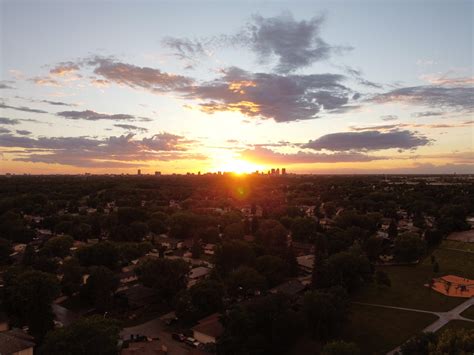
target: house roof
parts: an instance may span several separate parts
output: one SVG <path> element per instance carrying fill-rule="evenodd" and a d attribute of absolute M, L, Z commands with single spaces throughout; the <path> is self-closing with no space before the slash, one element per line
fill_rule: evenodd
<path fill-rule="evenodd" d="M 288 295 L 295 295 L 299 293 L 305 289 L 306 287 L 303 283 L 296 279 L 292 279 L 271 289 L 270 292 L 275 293 L 280 293 Z"/>
<path fill-rule="evenodd" d="M 13 330 L 9 331 L 0 333 L 0 354 L 10 354 L 18 352 L 35 346 L 35 344 L 32 337 L 23 332 L 19 330 Z"/>
<path fill-rule="evenodd" d="M 194 279 L 202 277 L 208 274 L 209 274 L 210 270 L 209 268 L 201 266 L 191 269 L 189 276 L 190 279 Z"/>
<path fill-rule="evenodd" d="M 219 313 L 215 313 L 211 315 L 198 321 L 198 325 L 194 326 L 192 330 L 212 337 L 217 338 L 223 334 L 224 328 L 222 324 L 219 319 L 221 315 Z"/>

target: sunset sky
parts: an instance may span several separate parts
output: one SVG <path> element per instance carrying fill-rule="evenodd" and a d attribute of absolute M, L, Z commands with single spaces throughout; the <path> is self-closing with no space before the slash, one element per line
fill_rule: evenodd
<path fill-rule="evenodd" d="M 222 170 L 244 172 L 279 167 L 297 173 L 474 173 L 473 1 L 465 1 L 270 1 L 17 1 L 0 0 L 0 173 L 135 173 L 139 167 L 144 173 L 203 172 Z"/>

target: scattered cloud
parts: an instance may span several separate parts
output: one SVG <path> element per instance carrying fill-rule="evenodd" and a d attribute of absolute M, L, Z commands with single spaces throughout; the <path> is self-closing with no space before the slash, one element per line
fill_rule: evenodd
<path fill-rule="evenodd" d="M 400 88 L 378 95 L 369 100 L 378 103 L 396 103 L 396 102 L 423 106 L 440 109 L 448 109 L 460 111 L 466 111 L 470 112 L 474 111 L 474 87 L 464 86 L 453 87 L 428 85 L 426 86 L 419 86 Z"/>
<path fill-rule="evenodd" d="M 16 125 L 20 123 L 21 121 L 18 119 L 13 119 L 4 117 L 0 117 L 0 124 L 9 125 Z"/>
<path fill-rule="evenodd" d="M 421 118 L 424 117 L 440 116 L 444 115 L 444 112 L 434 111 L 426 111 L 422 112 L 417 112 L 412 114 L 412 118 L 413 117 Z"/>
<path fill-rule="evenodd" d="M 35 77 L 31 79 L 30 80 L 36 84 L 39 85 L 46 86 L 59 87 L 62 85 L 56 79 L 46 76 L 42 77 Z"/>
<path fill-rule="evenodd" d="M 184 76 L 166 73 L 160 70 L 147 67 L 141 67 L 129 64 L 118 62 L 111 58 L 97 56 L 87 61 L 87 65 L 94 67 L 94 74 L 102 77 L 109 82 L 129 86 L 133 88 L 141 88 L 155 92 L 166 92 L 189 86 L 193 84 L 193 79 Z"/>
<path fill-rule="evenodd" d="M 13 106 L 7 105 L 4 103 L 0 102 L 0 108 L 6 109 L 10 109 L 24 112 L 35 113 L 49 113 L 46 111 L 37 109 L 33 109 L 28 107 L 22 106 Z"/>
<path fill-rule="evenodd" d="M 1 127 L 0 128 L 0 134 L 9 133 L 10 131 L 11 130 Z"/>
<path fill-rule="evenodd" d="M 346 77 L 336 74 L 286 75 L 259 73 L 251 73 L 234 67 L 224 70 L 221 78 L 210 82 L 185 88 L 181 90 L 185 98 L 204 100 L 205 102 L 199 104 L 198 109 L 210 114 L 222 111 L 234 111 L 239 112 L 249 117 L 255 117 L 273 119 L 277 122 L 286 122 L 316 118 L 316 115 L 322 111 L 329 112 L 344 109 L 352 95 L 352 91 L 341 83 Z"/>
<path fill-rule="evenodd" d="M 140 132 L 145 133 L 143 132 L 148 132 L 148 130 L 147 128 L 139 127 L 134 125 L 126 124 L 116 124 L 113 126 L 124 129 L 128 131 L 133 131 Z"/>
<path fill-rule="evenodd" d="M 381 116 L 382 121 L 391 121 L 398 120 L 398 116 L 396 115 L 383 115 L 385 116 Z"/>
<path fill-rule="evenodd" d="M 32 134 L 32 132 L 27 130 L 16 130 L 16 133 L 20 135 L 28 135 Z"/>
<path fill-rule="evenodd" d="M 376 160 L 387 159 L 387 157 L 380 157 L 372 156 L 356 152 L 339 152 L 331 154 L 321 153 L 311 153 L 300 151 L 296 153 L 280 153 L 264 147 L 255 147 L 255 148 L 242 151 L 239 155 L 245 160 L 261 164 L 303 164 L 326 163 L 357 162 L 367 162 Z"/>
<path fill-rule="evenodd" d="M 63 111 L 56 113 L 56 115 L 67 119 L 76 120 L 82 119 L 92 121 L 104 120 L 127 121 L 133 121 L 139 119 L 133 115 L 125 114 L 108 114 L 100 113 L 90 110 L 85 110 L 83 111 Z"/>
<path fill-rule="evenodd" d="M 393 130 L 386 132 L 381 132 L 377 130 L 354 132 L 345 132 L 329 134 L 323 136 L 315 140 L 312 140 L 301 146 L 305 148 L 316 150 L 343 151 L 349 151 L 353 150 L 364 151 L 371 151 L 389 149 L 412 149 L 430 144 L 431 140 L 424 136 L 408 130 Z"/>
<path fill-rule="evenodd" d="M 133 134 L 114 136 L 103 139 L 87 137 L 42 137 L 36 138 L 17 136 L 10 134 L 0 134 L 0 147 L 7 148 L 23 148 L 12 160 L 30 162 L 39 162 L 51 164 L 60 164 L 83 167 L 102 167 L 121 168 L 138 166 L 137 161 L 150 162 L 159 160 L 164 161 L 183 159 L 206 159 L 204 155 L 188 152 L 188 146 L 193 142 L 180 136 L 164 132 L 142 139 L 135 139 Z"/>
<path fill-rule="evenodd" d="M 78 64 L 70 61 L 71 62 L 65 62 L 59 63 L 54 67 L 50 70 L 50 74 L 54 76 L 66 76 L 72 73 L 73 73 L 77 72 L 80 68 Z"/>

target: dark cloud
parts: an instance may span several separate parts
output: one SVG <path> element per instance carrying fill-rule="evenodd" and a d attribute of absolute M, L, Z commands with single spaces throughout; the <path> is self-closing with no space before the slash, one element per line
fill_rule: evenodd
<path fill-rule="evenodd" d="M 330 58 L 331 54 L 349 48 L 337 47 L 331 46 L 322 39 L 321 34 L 321 27 L 324 21 L 323 16 L 313 18 L 307 21 L 296 21 L 290 13 L 286 13 L 279 16 L 266 18 L 259 15 L 253 16 L 252 20 L 248 25 L 246 30 L 241 34 L 248 43 L 253 51 L 259 56 L 260 61 L 265 61 L 274 56 L 279 60 L 276 69 L 278 72 L 287 73 L 300 68 L 307 67 L 315 62 Z"/>
<path fill-rule="evenodd" d="M 47 100 L 41 100 L 40 102 L 49 104 L 55 106 L 65 106 L 72 107 L 77 106 L 76 104 L 72 104 L 63 102 Z"/>
<path fill-rule="evenodd" d="M 413 113 L 412 116 L 415 117 L 419 118 L 423 117 L 440 116 L 441 116 L 445 114 L 443 112 L 431 111 L 424 111 L 426 112 L 421 112 Z"/>
<path fill-rule="evenodd" d="M 398 116 L 396 115 L 385 115 L 380 118 L 384 121 L 391 121 L 398 120 Z"/>
<path fill-rule="evenodd" d="M 393 130 L 386 132 L 382 132 L 375 130 L 370 131 L 354 132 L 344 132 L 325 135 L 315 140 L 312 140 L 302 146 L 302 147 L 316 150 L 345 151 L 357 150 L 362 151 L 390 149 L 412 149 L 429 144 L 431 140 L 424 136 L 408 130 Z"/>
<path fill-rule="evenodd" d="M 95 57 L 87 61 L 87 65 L 94 67 L 94 73 L 106 79 L 107 81 L 136 88 L 141 88 L 156 92 L 165 92 L 174 90 L 191 85 L 193 80 L 184 76 L 166 73 L 159 70 L 147 67 L 141 67 L 129 64 L 118 62 L 113 59 L 104 57 Z"/>
<path fill-rule="evenodd" d="M 350 89 L 341 84 L 345 77 L 337 74 L 289 75 L 283 76 L 275 74 L 257 73 L 250 73 L 238 68 L 230 68 L 222 72 L 223 76 L 219 79 L 206 83 L 185 88 L 181 90 L 186 98 L 206 100 L 198 105 L 203 112 L 212 113 L 222 111 L 236 111 L 250 117 L 272 118 L 277 122 L 286 122 L 316 118 L 317 114 L 323 110 L 327 112 L 343 109 L 348 102 L 352 93 Z"/>
<path fill-rule="evenodd" d="M 382 103 L 399 102 L 424 106 L 441 109 L 448 109 L 460 111 L 466 111 L 470 112 L 474 111 L 474 87 L 461 86 L 457 87 L 438 86 L 432 85 L 422 86 L 408 87 L 396 89 L 383 94 L 377 95 L 370 100 L 377 103 Z"/>
<path fill-rule="evenodd" d="M 134 125 L 126 124 L 116 124 L 113 126 L 124 129 L 128 131 L 144 132 L 148 132 L 148 130 L 147 128 L 139 127 Z"/>
<path fill-rule="evenodd" d="M 11 130 L 1 127 L 0 128 L 0 134 L 7 133 L 11 132 L 9 131 Z"/>
<path fill-rule="evenodd" d="M 21 121 L 18 119 L 13 119 L 2 117 L 0 117 L 0 124 L 9 125 L 16 125 L 20 123 Z"/>
<path fill-rule="evenodd" d="M 64 111 L 56 113 L 58 116 L 63 117 L 67 119 L 78 120 L 80 119 L 92 121 L 104 120 L 127 121 L 132 121 L 137 119 L 135 116 L 127 114 L 108 114 L 98 113 L 94 111 L 90 110 L 85 110 L 83 111 Z"/>
<path fill-rule="evenodd" d="M 161 133 L 147 138 L 135 139 L 133 133 L 116 137 L 113 136 L 105 139 L 99 139 L 88 137 L 43 137 L 35 138 L 15 136 L 10 134 L 0 134 L 0 147 L 9 148 L 22 148 L 25 149 L 14 157 L 15 161 L 40 162 L 52 164 L 62 164 L 83 167 L 132 167 L 137 165 L 135 161 L 151 162 L 157 160 L 164 161 L 182 159 L 207 159 L 203 155 L 187 152 L 190 141 L 180 136 L 167 133 Z"/>
<path fill-rule="evenodd" d="M 37 109 L 34 109 L 23 106 L 14 106 L 6 105 L 5 103 L 1 103 L 0 101 L 0 108 L 6 109 L 10 109 L 24 112 L 35 113 L 49 113 L 46 111 L 41 110 Z"/>
<path fill-rule="evenodd" d="M 29 135 L 33 132 L 26 130 L 16 130 L 16 133 L 20 135 Z"/>
<path fill-rule="evenodd" d="M 0 82 L 0 89 L 14 89 L 13 87 L 4 82 Z"/>
<path fill-rule="evenodd" d="M 383 159 L 387 159 L 387 157 L 381 157 L 371 156 L 356 152 L 338 152 L 333 154 L 319 153 L 309 153 L 301 151 L 294 153 L 285 154 L 261 147 L 255 147 L 255 148 L 242 151 L 240 154 L 243 159 L 253 162 L 263 164 L 302 164 L 325 163 L 357 162 L 366 162 Z"/>

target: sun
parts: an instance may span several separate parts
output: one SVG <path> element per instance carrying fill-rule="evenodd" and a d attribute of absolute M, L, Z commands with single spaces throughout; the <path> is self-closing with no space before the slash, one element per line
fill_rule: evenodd
<path fill-rule="evenodd" d="M 217 171 L 226 172 L 231 172 L 239 175 L 244 174 L 252 173 L 256 171 L 262 171 L 263 167 L 260 165 L 249 162 L 244 160 L 238 159 L 232 159 L 225 162 L 217 168 L 213 170 Z"/>

